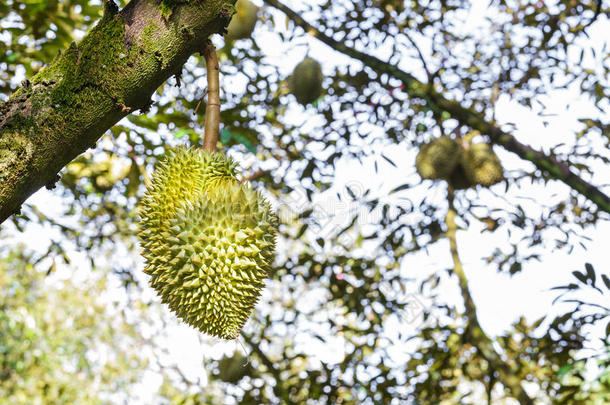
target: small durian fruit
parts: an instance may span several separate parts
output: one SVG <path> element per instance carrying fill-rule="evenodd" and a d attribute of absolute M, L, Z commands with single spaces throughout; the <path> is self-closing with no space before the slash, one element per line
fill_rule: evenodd
<path fill-rule="evenodd" d="M 290 91 L 295 97 L 300 104 L 305 105 L 312 103 L 322 95 L 322 84 L 323 78 L 322 69 L 320 63 L 309 57 L 307 57 L 296 66 L 292 74 L 288 80 L 288 84 Z"/>
<path fill-rule="evenodd" d="M 481 185 L 485 187 L 489 187 L 503 180 L 503 168 L 499 159 L 489 144 L 485 143 L 477 143 L 471 145 L 465 153 L 462 159 L 462 164 L 467 177 L 471 183 Z"/>
<path fill-rule="evenodd" d="M 277 219 L 270 205 L 264 197 L 248 185 L 240 183 L 235 176 L 235 162 L 221 153 L 211 153 L 203 150 L 179 148 L 168 153 L 166 159 L 159 164 L 139 208 L 141 220 L 139 236 L 146 264 L 144 272 L 151 276 L 151 284 L 171 310 L 182 320 L 208 334 L 226 339 L 235 339 L 250 315 L 264 287 L 264 282 L 271 270 L 275 246 Z"/>
<path fill-rule="evenodd" d="M 238 0 L 235 5 L 236 11 L 231 20 L 227 28 L 227 33 L 225 36 L 226 39 L 231 41 L 241 39 L 245 39 L 250 37 L 254 29 L 258 19 L 258 14 L 259 8 L 248 0 Z"/>
<path fill-rule="evenodd" d="M 458 142 L 447 136 L 441 136 L 428 143 L 421 146 L 416 159 L 416 170 L 422 179 L 433 179 L 438 180 L 442 179 L 447 180 L 452 174 L 459 163 L 463 152 L 463 148 Z"/>
<path fill-rule="evenodd" d="M 218 363 L 218 371 L 217 378 L 222 381 L 234 384 L 237 384 L 243 377 L 248 376 L 253 378 L 259 376 L 259 374 L 253 366 L 249 363 L 248 359 L 239 352 L 235 352 L 232 356 L 223 356 Z"/>

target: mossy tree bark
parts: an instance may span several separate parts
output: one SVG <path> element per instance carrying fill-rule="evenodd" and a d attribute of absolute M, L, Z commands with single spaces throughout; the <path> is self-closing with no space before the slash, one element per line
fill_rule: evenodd
<path fill-rule="evenodd" d="M 0 105 L 0 223 L 19 210 L 23 202 L 42 186 L 52 187 L 58 178 L 57 173 L 68 163 L 95 143 L 106 130 L 132 111 L 148 109 L 153 92 L 166 80 L 173 75 L 179 74 L 188 57 L 202 49 L 211 34 L 223 31 L 230 18 L 234 0 L 133 0 L 120 12 L 112 1 L 108 0 L 104 16 L 80 43 L 74 43 L 30 81 L 26 81 L 6 102 Z"/>

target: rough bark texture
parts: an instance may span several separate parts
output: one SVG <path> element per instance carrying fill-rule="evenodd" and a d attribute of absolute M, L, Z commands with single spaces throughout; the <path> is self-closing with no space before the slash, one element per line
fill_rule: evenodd
<path fill-rule="evenodd" d="M 8 101 L 0 105 L 0 223 L 19 210 L 22 203 L 44 184 L 51 188 L 58 179 L 57 173 L 68 163 L 95 143 L 106 130 L 132 111 L 146 109 L 155 90 L 172 75 L 179 73 L 188 57 L 201 49 L 210 35 L 223 30 L 229 20 L 235 0 L 172 0 L 169 17 L 168 0 L 133 0 L 120 12 L 110 1 L 104 16 L 85 38 L 78 44 L 74 43 L 43 70 L 12 95 Z"/>

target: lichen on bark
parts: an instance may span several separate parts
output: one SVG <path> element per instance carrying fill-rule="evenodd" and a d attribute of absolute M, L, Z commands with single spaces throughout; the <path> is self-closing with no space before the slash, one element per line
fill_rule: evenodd
<path fill-rule="evenodd" d="M 61 168 L 96 142 L 103 132 L 129 113 L 147 106 L 154 91 L 169 77 L 179 72 L 189 56 L 198 51 L 212 33 L 223 31 L 228 21 L 226 10 L 232 7 L 235 0 L 173 1 L 171 18 L 167 19 L 162 15 L 159 0 L 132 0 L 120 13 L 113 7 L 107 7 L 105 15 L 80 43 L 74 43 L 39 73 L 13 94 L 8 101 L 0 105 L 0 210 L 0 223 L 19 208 L 24 200 L 41 186 L 54 183 Z"/>

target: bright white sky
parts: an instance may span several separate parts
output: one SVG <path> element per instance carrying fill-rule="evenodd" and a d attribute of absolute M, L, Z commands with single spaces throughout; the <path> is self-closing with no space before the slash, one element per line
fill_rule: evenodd
<path fill-rule="evenodd" d="M 460 251 L 481 322 L 487 333 L 497 336 L 521 315 L 532 321 L 544 315 L 560 312 L 562 307 L 550 305 L 556 294 L 548 291 L 551 287 L 568 283 L 572 280 L 571 271 L 582 270 L 585 262 L 591 262 L 598 272 L 604 270 L 609 261 L 608 242 L 610 235 L 610 224 L 604 221 L 586 233 L 591 240 L 586 245 L 586 250 L 578 246 L 569 254 L 565 251 L 546 251 L 539 262 L 529 262 L 520 274 L 512 277 L 497 274 L 493 266 L 488 266 L 481 260 L 497 247 L 508 249 L 508 237 L 504 232 L 482 233 L 483 225 L 472 222 L 470 229 L 458 233 Z M 548 111 L 558 114 L 547 118 L 549 125 L 545 127 L 536 113 L 502 98 L 498 104 L 497 117 L 500 123 L 516 123 L 515 135 L 522 142 L 546 150 L 552 145 L 564 142 L 569 145 L 574 143 L 574 128 L 578 128 L 577 118 L 592 111 L 590 104 L 577 98 L 577 92 L 564 91 L 551 94 L 547 101 Z M 378 175 L 374 175 L 372 158 L 362 164 L 356 161 L 343 161 L 336 167 L 336 185 L 327 195 L 331 196 L 348 184 L 361 189 L 380 187 L 380 195 L 405 182 L 405 175 L 414 176 L 414 151 L 405 154 L 406 146 L 401 144 L 386 147 L 382 152 L 398 164 L 398 169 L 381 162 Z M 185 374 L 194 379 L 206 377 L 200 362 L 203 356 L 217 358 L 236 349 L 236 342 L 218 342 L 204 338 L 210 345 L 202 345 L 198 333 L 182 324 L 172 329 L 170 361 L 179 363 Z M 304 56 L 308 47 L 281 43 L 277 36 L 271 34 L 268 27 L 259 25 L 257 41 L 271 61 L 278 64 L 287 75 Z M 402 273 L 407 277 L 422 276 L 451 267 L 448 245 L 443 240 L 429 250 L 428 254 L 422 252 L 407 256 L 402 265 Z M 552 200 L 559 201 L 568 195 L 567 188 L 560 183 L 551 182 L 546 186 L 527 186 L 509 192 L 513 196 L 525 196 L 548 203 Z M 309 44 L 309 53 L 322 62 L 325 71 L 331 71 L 335 65 L 354 63 L 314 40 L 298 39 L 295 44 Z M 316 200 L 324 210 L 335 214 L 333 220 L 337 227 L 349 220 L 348 211 L 354 208 L 341 203 L 331 197 L 321 196 Z M 51 216 L 58 216 L 60 201 L 43 188 L 27 201 Z M 27 232 L 14 238 L 24 241 L 31 247 L 46 247 L 58 234 L 34 227 Z M 339 361 L 344 351 L 341 341 L 335 341 L 336 347 L 330 349 L 309 345 L 310 354 Z M 609 21 L 600 16 L 600 21 L 589 29 L 590 36 L 600 47 L 610 29 Z M 464 25 L 465 29 L 480 23 L 488 2 L 475 1 L 470 15 Z M 444 299 L 450 302 L 461 302 L 457 283 L 453 280 L 442 285 Z M 527 167 L 518 158 L 509 153 L 497 150 L 506 168 Z M 610 171 L 601 166 L 594 176 L 594 184 L 610 184 Z M 72 254 L 76 266 L 88 268 L 84 255 L 76 253 Z M 396 318 L 394 327 L 412 333 L 419 324 L 401 325 Z M 282 14 L 274 12 L 276 27 L 281 30 L 286 25 Z M 301 121 L 303 116 L 300 106 L 289 110 L 294 119 Z M 480 193 L 482 203 L 495 204 L 490 193 Z M 161 383 L 152 373 L 145 385 Z M 373 223 L 375 219 L 363 215 L 360 224 Z M 405 352 L 397 347 L 395 360 L 400 361 Z M 536 205 L 522 201 L 525 208 L 537 211 Z M 119 296 L 125 292 L 117 285 L 116 295 Z M 244 84 L 238 81 L 227 84 L 238 87 Z M 294 200 L 288 199 L 282 203 L 295 204 Z M 268 289 L 264 295 L 268 297 L 273 293 Z M 136 273 L 143 267 L 141 261 Z M 438 200 L 444 195 L 439 191 Z M 498 192 L 505 186 L 499 185 Z M 383 49 L 378 55 L 383 56 Z"/>

